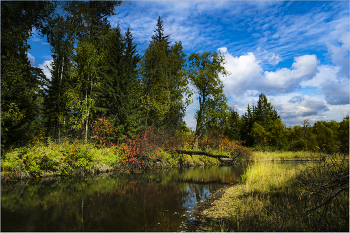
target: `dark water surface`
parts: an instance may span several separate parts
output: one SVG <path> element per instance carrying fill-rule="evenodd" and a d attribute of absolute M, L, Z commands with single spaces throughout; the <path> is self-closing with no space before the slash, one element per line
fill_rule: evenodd
<path fill-rule="evenodd" d="M 1 184 L 1 231 L 156 231 L 160 232 L 167 231 L 182 231 L 181 222 L 191 222 L 194 216 L 193 211 L 197 205 L 221 188 L 238 181 L 243 173 L 243 166 L 214 166 L 212 167 L 204 167 L 177 169 L 167 169 L 147 172 L 140 174 L 103 174 L 85 177 L 40 179 L 35 181 L 20 181 L 15 183 Z"/>

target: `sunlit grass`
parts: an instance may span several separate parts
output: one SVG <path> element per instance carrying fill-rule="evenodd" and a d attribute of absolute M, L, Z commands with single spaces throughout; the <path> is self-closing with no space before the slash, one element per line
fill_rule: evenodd
<path fill-rule="evenodd" d="M 294 152 L 290 151 L 282 151 L 270 152 L 254 151 L 252 154 L 252 158 L 255 160 L 271 160 L 286 159 L 284 160 L 293 159 L 318 159 L 327 157 L 327 154 L 323 153 L 317 153 L 306 151 L 298 151 Z"/>
<path fill-rule="evenodd" d="M 309 215 L 301 214 L 306 210 L 311 209 L 320 204 L 320 200 L 316 196 L 312 197 L 307 194 L 308 186 L 304 186 L 299 183 L 300 179 L 309 180 L 310 184 L 318 177 L 322 179 L 338 172 L 343 172 L 348 170 L 348 160 L 339 161 L 339 160 L 328 158 L 325 162 L 317 163 L 286 163 L 262 161 L 251 164 L 242 177 L 242 183 L 233 187 L 227 189 L 223 197 L 215 202 L 211 208 L 203 212 L 207 220 L 196 230 L 203 231 L 248 231 L 252 232 L 257 231 L 317 231 L 321 230 L 332 231 L 341 231 L 349 228 L 349 223 L 348 219 L 349 215 L 349 192 L 345 191 L 335 198 L 330 206 L 325 216 L 322 208 L 316 210 Z M 321 224 L 325 224 L 329 224 L 320 228 Z"/>

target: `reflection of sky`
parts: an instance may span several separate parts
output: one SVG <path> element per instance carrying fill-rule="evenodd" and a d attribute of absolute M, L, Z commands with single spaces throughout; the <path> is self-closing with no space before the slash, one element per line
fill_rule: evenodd
<path fill-rule="evenodd" d="M 194 211 L 198 206 L 201 203 L 198 203 L 196 196 L 195 190 L 197 190 L 199 195 L 200 201 L 198 202 L 203 202 L 208 198 L 212 196 L 212 194 L 210 190 L 217 190 L 221 188 L 225 187 L 225 185 L 215 184 L 217 185 L 205 185 L 191 184 L 187 186 L 186 190 L 189 194 L 187 199 L 186 197 L 186 201 L 183 204 L 184 211 L 183 211 L 182 215 L 187 217 L 186 218 L 185 222 L 194 223 L 195 219 Z M 198 189 L 195 189 L 195 185 L 196 187 Z"/>

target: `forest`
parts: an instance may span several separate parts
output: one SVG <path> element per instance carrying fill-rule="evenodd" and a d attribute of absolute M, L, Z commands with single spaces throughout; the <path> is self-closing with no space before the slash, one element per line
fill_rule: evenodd
<path fill-rule="evenodd" d="M 240 116 L 234 108 L 228 106 L 220 76 L 228 74 L 223 65 L 224 57 L 221 53 L 209 52 L 185 54 L 181 41 L 171 41 L 170 35 L 165 35 L 161 16 L 154 20 L 154 33 L 146 50 L 140 55 L 130 29 L 124 32 L 119 27 L 113 28 L 107 18 L 116 14 L 120 1 L 59 2 L 43 1 L 28 2 L 4 1 L 0 3 L 2 16 L 1 25 L 1 150 L 2 154 L 17 148 L 31 144 L 70 141 L 79 141 L 105 147 L 118 145 L 135 140 L 150 130 L 159 137 L 167 138 L 175 144 L 163 143 L 162 147 L 180 145 L 191 150 L 194 144 L 203 149 L 209 146 L 219 147 L 223 144 L 233 143 L 259 151 L 304 151 L 347 154 L 349 149 L 349 115 L 340 122 L 331 121 L 316 121 L 312 126 L 306 118 L 300 126 L 286 127 L 277 112 L 262 92 L 256 105 L 248 106 L 245 114 Z M 27 54 L 30 47 L 27 42 L 32 35 L 34 29 L 42 36 L 46 36 L 52 52 L 51 79 L 47 78 L 41 69 L 30 64 Z M 187 127 L 184 118 L 188 104 L 198 100 L 199 106 L 195 113 L 196 127 L 193 132 Z"/>

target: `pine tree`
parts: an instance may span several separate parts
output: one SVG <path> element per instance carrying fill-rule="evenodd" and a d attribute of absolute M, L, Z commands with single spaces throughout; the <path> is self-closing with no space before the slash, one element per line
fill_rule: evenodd
<path fill-rule="evenodd" d="M 229 139 L 239 141 L 241 140 L 241 120 L 240 120 L 238 112 L 233 109 L 230 109 L 228 123 L 228 125 L 225 130 L 225 135 L 229 137 Z"/>
<path fill-rule="evenodd" d="M 277 112 L 273 107 L 269 101 L 268 103 L 267 97 L 262 92 L 259 96 L 259 99 L 256 107 L 253 112 L 254 116 L 254 121 L 255 121 L 259 124 L 264 127 L 264 129 L 268 132 L 270 132 L 274 121 L 279 118 Z"/>
<path fill-rule="evenodd" d="M 184 72 L 185 64 L 185 56 L 181 42 L 176 42 L 173 46 L 169 47 L 169 35 L 164 36 L 163 22 L 159 16 L 156 29 L 148 48 L 146 50 L 144 55 L 141 60 L 139 69 L 142 92 L 142 104 L 146 117 L 145 124 L 148 125 L 153 124 L 157 127 L 165 127 L 169 131 L 173 131 L 174 133 L 185 126 L 183 119 L 186 107 L 189 103 L 187 99 L 184 103 L 183 99 L 184 95 L 189 93 L 187 85 L 188 81 Z"/>
<path fill-rule="evenodd" d="M 107 53 L 105 59 L 105 65 L 100 72 L 101 80 L 100 86 L 97 89 L 98 102 L 96 110 L 112 120 L 114 126 L 117 130 L 117 140 L 124 140 L 126 136 L 133 137 L 142 129 L 141 124 L 140 99 L 140 91 L 137 80 L 137 72 L 136 68 L 140 58 L 137 52 L 130 30 L 128 29 L 123 38 L 119 25 L 116 29 L 111 29 L 108 35 L 108 44 L 106 47 Z"/>
<path fill-rule="evenodd" d="M 242 116 L 241 121 L 241 137 L 242 141 L 244 141 L 246 146 L 252 146 L 254 142 L 250 134 L 254 122 L 253 121 L 253 115 L 252 108 L 248 105 L 247 110 L 245 114 Z"/>
<path fill-rule="evenodd" d="M 155 34 L 151 37 L 153 42 L 158 42 L 165 41 L 168 46 L 171 42 L 170 40 L 169 42 L 170 35 L 166 35 L 165 37 L 164 33 L 163 22 L 161 19 L 161 16 L 159 16 L 157 22 L 157 24 L 155 30 L 154 29 Z"/>

